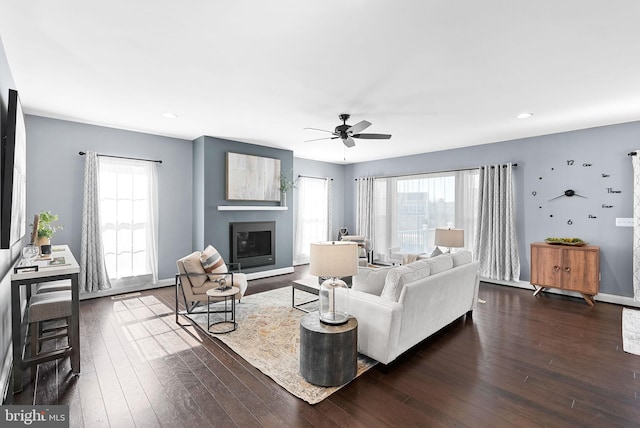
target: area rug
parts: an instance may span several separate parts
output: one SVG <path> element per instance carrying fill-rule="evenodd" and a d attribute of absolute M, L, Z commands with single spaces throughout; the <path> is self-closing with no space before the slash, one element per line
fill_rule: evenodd
<path fill-rule="evenodd" d="M 303 379 L 299 372 L 299 350 L 300 320 L 306 313 L 291 307 L 292 299 L 292 287 L 286 287 L 243 297 L 240 303 L 236 305 L 236 318 L 238 325 L 235 331 L 225 334 L 210 334 L 220 340 L 248 362 L 295 396 L 311 404 L 318 403 L 342 387 L 323 387 L 310 384 Z M 356 378 L 378 362 L 359 354 Z M 296 290 L 296 304 L 317 299 L 315 295 Z M 205 314 L 190 315 L 189 318 L 206 331 L 207 315 Z M 211 304 L 211 310 L 218 310 L 222 303 Z M 306 306 L 313 309 L 314 302 Z"/>
<path fill-rule="evenodd" d="M 626 308 L 623 307 L 622 318 L 623 351 L 630 353 L 640 355 L 640 311 Z"/>

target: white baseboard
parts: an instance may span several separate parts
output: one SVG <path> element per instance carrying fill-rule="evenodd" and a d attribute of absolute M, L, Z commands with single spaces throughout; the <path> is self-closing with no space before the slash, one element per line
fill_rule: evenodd
<path fill-rule="evenodd" d="M 609 303 L 625 306 L 640 307 L 640 302 L 636 302 L 633 297 L 628 297 L 602 293 L 598 293 L 593 300 Z M 490 279 L 481 277 L 480 280 L 483 282 L 491 283 L 526 289 L 534 291 L 534 287 L 530 282 L 526 281 L 515 282 Z M 544 292 L 546 292 L 574 297 L 582 299 L 580 293 L 551 288 L 547 288 Z"/>
<path fill-rule="evenodd" d="M 265 271 L 246 273 L 248 281 L 249 280 L 271 277 L 285 274 L 294 273 L 294 267 L 292 266 L 288 267 Z"/>
<path fill-rule="evenodd" d="M 92 293 L 81 293 L 79 299 L 84 300 L 127 293 L 165 287 L 175 285 L 175 278 L 170 278 L 168 279 L 164 279 L 158 280 L 158 284 L 153 284 L 149 283 L 126 287 L 117 287 Z"/>

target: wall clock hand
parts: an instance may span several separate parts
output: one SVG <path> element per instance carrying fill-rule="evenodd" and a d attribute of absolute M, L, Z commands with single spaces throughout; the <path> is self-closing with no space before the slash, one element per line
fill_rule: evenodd
<path fill-rule="evenodd" d="M 563 194 L 560 195 L 549 200 L 550 201 L 564 197 L 571 197 L 575 196 L 583 198 L 588 198 L 586 197 L 576 193 L 575 191 L 571 189 L 566 189 Z"/>

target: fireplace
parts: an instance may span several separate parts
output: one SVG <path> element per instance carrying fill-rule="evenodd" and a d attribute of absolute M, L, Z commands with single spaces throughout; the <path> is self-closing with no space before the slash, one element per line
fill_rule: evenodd
<path fill-rule="evenodd" d="M 267 222 L 236 222 L 230 223 L 230 261 L 233 263 L 241 263 L 241 268 L 245 268 L 272 265 L 275 265 L 275 221 L 269 221 Z"/>

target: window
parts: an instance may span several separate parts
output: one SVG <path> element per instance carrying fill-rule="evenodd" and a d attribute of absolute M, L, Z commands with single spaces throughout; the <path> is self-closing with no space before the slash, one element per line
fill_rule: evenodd
<path fill-rule="evenodd" d="M 110 279 L 122 280 L 125 284 L 143 281 L 157 282 L 157 199 L 156 164 L 151 162 L 105 157 L 99 157 L 100 206 L 101 226 L 103 237 L 106 266 Z"/>
<path fill-rule="evenodd" d="M 294 247 L 294 265 L 309 263 L 310 244 L 313 242 L 324 241 L 328 240 L 331 227 L 330 208 L 330 179 L 325 178 L 303 177 L 299 177 L 297 184 L 297 188 Z"/>
<path fill-rule="evenodd" d="M 378 178 L 374 179 L 374 218 L 375 254 L 388 255 L 391 248 L 395 248 L 397 252 L 416 253 L 431 252 L 435 246 L 434 242 L 435 228 L 452 227 L 465 229 L 465 249 L 472 249 L 475 232 L 476 209 L 478 196 L 478 170 L 465 170 L 448 172 L 397 177 Z"/>

